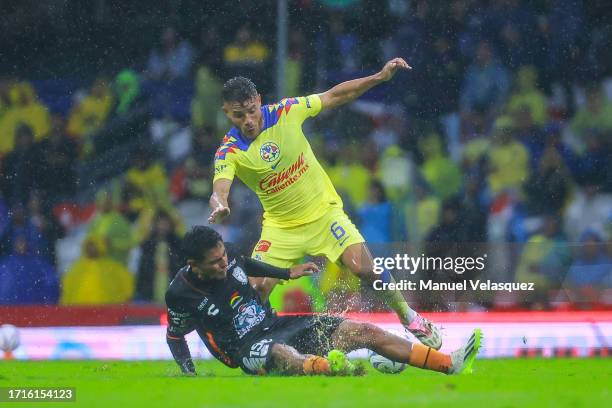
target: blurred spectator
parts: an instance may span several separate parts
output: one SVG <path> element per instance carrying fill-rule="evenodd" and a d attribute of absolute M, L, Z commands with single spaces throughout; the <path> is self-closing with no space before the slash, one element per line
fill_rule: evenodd
<path fill-rule="evenodd" d="M 403 128 L 405 125 L 399 115 L 388 113 L 389 114 L 384 114 L 374 120 L 376 124 L 374 128 L 368 136 L 369 142 L 376 147 L 376 153 L 384 151 L 391 146 L 395 145 L 399 142 L 399 138 Z"/>
<path fill-rule="evenodd" d="M 612 25 L 609 23 L 601 23 L 596 27 L 593 28 L 587 40 L 588 47 L 585 51 L 584 59 L 580 60 L 583 55 L 582 50 L 577 47 L 573 47 L 571 55 L 578 66 L 583 68 L 578 71 L 585 72 L 578 79 L 585 77 L 589 79 L 604 79 L 609 76 L 612 71 L 612 57 L 609 51 L 609 39 L 612 35 Z M 562 72 L 564 71 L 572 73 L 571 67 L 560 63 L 561 67 L 554 67 Z M 575 77 L 568 76 L 568 83 L 575 82 Z M 606 10 L 605 15 L 609 16 L 611 14 Z M 606 7 L 610 6 L 604 2 L 601 2 Z M 583 37 L 580 42 L 584 41 Z"/>
<path fill-rule="evenodd" d="M 134 245 L 130 224 L 124 216 L 118 211 L 117 206 L 110 191 L 102 190 L 96 194 L 96 214 L 89 225 L 87 232 L 87 237 L 95 237 L 104 241 L 105 249 L 105 254 L 110 258 L 123 265 L 127 265 L 129 252 Z"/>
<path fill-rule="evenodd" d="M 57 240 L 63 238 L 65 234 L 65 230 L 51 212 L 51 208 L 47 203 L 43 201 L 43 196 L 37 192 L 34 192 L 29 199 L 27 207 L 28 215 L 28 223 L 40 232 L 41 240 L 40 254 L 52 264 L 56 265 L 56 244 Z"/>
<path fill-rule="evenodd" d="M 36 175 L 36 181 L 37 189 L 42 192 L 47 203 L 54 204 L 59 200 L 72 197 L 76 191 L 76 175 L 77 149 L 76 143 L 65 134 L 64 129 L 64 123 L 60 116 L 54 116 L 52 120 L 52 128 L 48 139 L 42 141 L 36 147 L 37 156 Z"/>
<path fill-rule="evenodd" d="M 286 63 L 286 70 L 285 85 L 287 95 L 297 96 L 302 94 L 302 79 L 304 67 L 303 66 L 305 55 L 305 41 L 303 32 L 300 30 L 290 30 L 288 46 L 288 55 Z"/>
<path fill-rule="evenodd" d="M 432 39 L 425 42 L 431 42 L 427 49 L 426 59 L 423 66 L 415 72 L 415 89 L 417 97 L 410 109 L 421 117 L 431 119 L 456 111 L 464 68 L 455 45 L 452 40 L 453 33 L 444 27 L 434 34 Z M 412 63 L 411 55 L 407 62 Z"/>
<path fill-rule="evenodd" d="M 392 205 L 387 199 L 382 183 L 375 180 L 370 183 L 369 188 L 369 193 L 367 202 L 358 210 L 359 220 L 358 226 L 360 231 L 367 242 L 374 244 L 382 244 L 392 242 L 394 237 L 394 228 L 398 225 L 394 223 L 394 211 Z"/>
<path fill-rule="evenodd" d="M 432 194 L 427 185 L 421 181 L 415 184 L 415 201 L 405 200 L 402 207 L 402 213 L 406 231 L 405 235 L 410 242 L 415 245 L 415 251 L 419 244 L 423 242 L 429 235 L 433 229 L 438 225 L 439 219 L 441 202 L 439 198 Z"/>
<path fill-rule="evenodd" d="M 46 259 L 30 251 L 28 247 L 28 240 L 24 237 L 16 237 L 11 254 L 0 260 L 0 304 L 56 304 L 59 297 L 59 286 L 58 277 L 54 268 Z"/>
<path fill-rule="evenodd" d="M 522 184 L 525 182 L 529 175 L 529 154 L 526 148 L 513 137 L 513 124 L 511 118 L 505 116 L 497 119 L 495 123 L 495 127 L 493 137 L 493 143 L 487 154 L 489 170 L 488 179 L 488 184 L 493 197 L 504 191 L 515 192 L 520 192 Z"/>
<path fill-rule="evenodd" d="M 448 245 L 435 245 L 438 244 L 451 244 L 465 241 L 466 230 L 461 218 L 462 208 L 461 201 L 455 196 L 444 201 L 442 205 L 439 217 L 440 221 L 439 225 L 433 229 L 426 239 L 429 244 L 427 252 L 429 256 L 453 256 L 447 254 L 441 255 L 440 251 L 445 252 L 449 251 Z"/>
<path fill-rule="evenodd" d="M 426 240 L 425 253 L 426 257 L 454 258 L 470 256 L 465 245 L 460 244 L 466 242 L 467 228 L 462 218 L 462 205 L 459 197 L 453 197 L 444 201 L 440 213 L 440 224 L 432 230 Z M 447 310 L 449 303 L 455 299 L 454 295 L 446 293 L 438 293 L 429 292 L 417 294 L 417 301 L 421 306 L 431 308 L 435 310 Z M 441 266 L 439 270 L 434 270 L 424 267 L 422 272 L 426 277 L 426 279 L 432 279 L 438 282 L 445 282 L 474 277 L 469 272 L 459 275 L 452 271 L 446 270 Z"/>
<path fill-rule="evenodd" d="M 547 103 L 545 95 L 537 88 L 537 70 L 532 66 L 522 66 L 515 75 L 514 89 L 510 97 L 508 108 L 510 112 L 514 112 L 525 107 L 530 113 L 534 124 L 538 126 L 543 126 L 547 118 Z"/>
<path fill-rule="evenodd" d="M 555 213 L 559 212 L 566 204 L 571 185 L 571 180 L 560 155 L 554 148 L 548 147 L 544 152 L 535 171 L 526 183 L 524 188 L 528 199 L 528 206 L 532 215 L 540 215 L 554 212 Z"/>
<path fill-rule="evenodd" d="M 435 194 L 442 200 L 446 199 L 457 194 L 461 187 L 462 180 L 461 171 L 455 163 L 447 156 L 444 153 L 440 136 L 436 132 L 432 132 L 419 140 L 419 148 L 424 158 L 424 161 L 421 167 L 421 171 L 425 179 L 432 189 Z"/>
<path fill-rule="evenodd" d="M 359 151 L 355 144 L 348 144 L 339 149 L 338 157 L 334 165 L 327 169 L 327 173 L 336 189 L 342 191 L 347 195 L 354 206 L 359 207 L 365 202 L 368 196 L 368 190 L 371 180 L 370 172 L 365 168 L 359 159 Z"/>
<path fill-rule="evenodd" d="M 145 148 L 137 148 L 132 154 L 131 159 L 132 165 L 127 172 L 123 194 L 126 215 L 130 221 L 134 222 L 132 238 L 135 245 L 139 245 L 143 242 L 151 229 L 155 215 L 158 210 L 164 210 L 173 220 L 178 232 L 182 234 L 184 230 L 184 224 L 176 209 L 172 206 L 168 179 L 164 167 L 159 163 L 153 161 L 151 152 Z"/>
<path fill-rule="evenodd" d="M 48 134 L 50 126 L 50 119 L 48 109 L 38 101 L 34 88 L 27 82 L 20 82 L 12 86 L 9 91 L 10 102 L 10 106 L 0 118 L 0 151 L 0 155 L 6 154 L 13 150 L 15 140 L 11 136 L 16 134 L 22 125 L 27 125 L 30 129 L 35 140 L 38 141 L 42 139 Z"/>
<path fill-rule="evenodd" d="M 528 304 L 534 304 L 539 307 L 546 306 L 548 302 L 548 294 L 551 289 L 558 287 L 571 262 L 571 256 L 566 242 L 560 231 L 560 220 L 556 213 L 545 217 L 544 223 L 540 233 L 532 236 L 527 242 L 523 248 L 515 274 L 516 282 L 534 283 L 535 291 L 527 294 L 523 300 Z"/>
<path fill-rule="evenodd" d="M 83 252 L 81 256 L 68 270 L 62 278 L 62 285 L 61 304 L 69 305 L 92 304 L 90 305 L 123 303 L 131 300 L 134 290 L 134 278 L 125 266 L 109 257 L 106 253 L 104 239 L 97 237 L 88 237 L 83 244 Z"/>
<path fill-rule="evenodd" d="M 390 200 L 395 202 L 401 199 L 410 192 L 416 172 L 416 166 L 410 156 L 397 145 L 392 145 L 383 152 L 380 158 L 377 174 L 377 178 L 381 181 Z M 352 188 L 359 188 L 357 185 Z"/>
<path fill-rule="evenodd" d="M 604 288 L 608 286 L 612 283 L 612 260 L 606 252 L 606 248 L 602 236 L 593 230 L 586 230 L 579 239 L 581 244 L 578 248 L 579 253 L 571 266 L 566 279 L 566 283 L 573 287 L 595 287 Z"/>
<path fill-rule="evenodd" d="M 612 102 L 606 101 L 602 92 L 600 84 L 595 83 L 588 86 L 586 90 L 586 105 L 579 110 L 571 121 L 570 128 L 575 135 L 582 143 L 586 145 L 586 138 L 591 130 L 608 133 L 612 133 Z M 607 138 L 609 143 L 610 138 Z"/>
<path fill-rule="evenodd" d="M 572 148 L 563 140 L 561 134 L 564 128 L 560 122 L 549 122 L 543 129 L 545 139 L 545 150 L 550 148 L 556 150 L 562 158 L 563 162 L 574 178 L 579 170 L 578 170 L 580 158 Z"/>
<path fill-rule="evenodd" d="M 190 73 L 191 67 L 193 63 L 193 50 L 189 42 L 180 38 L 174 27 L 166 27 L 161 34 L 161 45 L 159 48 L 152 50 L 149 56 L 147 67 L 147 76 L 152 79 L 158 81 L 171 81 L 180 78 L 187 78 Z"/>
<path fill-rule="evenodd" d="M 268 86 L 266 65 L 270 55 L 270 51 L 267 45 L 255 39 L 250 28 L 245 24 L 236 31 L 234 41 L 227 45 L 223 52 L 223 59 L 226 71 L 226 75 L 229 77 L 241 75 L 252 79 L 257 85 L 260 92 L 264 92 Z"/>
<path fill-rule="evenodd" d="M 0 194 L 0 237 L 4 235 L 8 226 L 9 226 L 11 218 L 10 219 L 11 215 L 9 214 L 9 210 L 4 200 Z"/>
<path fill-rule="evenodd" d="M 410 5 L 412 9 L 408 18 L 401 24 L 399 24 L 397 30 L 392 37 L 394 47 L 397 51 L 398 55 L 407 56 L 408 63 L 415 67 L 423 67 L 426 63 L 429 51 L 429 45 L 434 43 L 435 29 L 435 24 L 432 20 L 434 11 L 430 1 L 419 0 L 414 2 Z"/>
<path fill-rule="evenodd" d="M 137 105 L 140 100 L 141 95 L 140 92 L 140 81 L 137 74 L 133 70 L 124 69 L 116 76 L 114 84 L 114 89 L 117 100 L 115 111 L 115 115 L 122 116 L 128 113 L 133 107 Z"/>
<path fill-rule="evenodd" d="M 136 299 L 144 301 L 152 301 L 161 304 L 165 303 L 165 293 L 168 287 L 170 280 L 174 278 L 174 274 L 182 267 L 185 261 L 182 257 L 180 240 L 172 219 L 168 214 L 162 211 L 158 211 L 155 217 L 150 234 L 141 246 L 141 255 L 138 270 L 136 289 Z"/>
<path fill-rule="evenodd" d="M 196 92 L 191 104 L 191 120 L 192 128 L 196 131 L 207 127 L 217 130 L 222 113 L 221 109 L 222 101 L 221 92 L 223 84 L 220 81 L 208 66 L 200 65 L 196 71 L 195 86 Z"/>
<path fill-rule="evenodd" d="M 516 109 L 512 118 L 514 126 L 514 136 L 519 141 L 527 148 L 530 159 L 530 168 L 533 169 L 537 168 L 539 162 L 543 152 L 545 143 L 545 136 L 543 130 L 534 123 L 530 111 L 525 105 Z"/>
<path fill-rule="evenodd" d="M 220 137 L 218 137 L 213 127 L 206 126 L 197 130 L 193 134 L 192 147 L 190 156 L 198 162 L 202 166 L 209 166 L 212 164 L 215 153 L 219 145 Z"/>
<path fill-rule="evenodd" d="M 571 82 L 575 79 L 578 65 L 585 65 L 580 47 L 584 38 L 585 22 L 585 16 L 582 0 L 547 0 L 548 14 L 539 17 L 538 28 L 544 41 L 542 49 L 544 58 L 540 61 L 543 65 L 544 78 L 547 83 L 558 81 L 569 90 Z"/>
<path fill-rule="evenodd" d="M 359 60 L 359 54 L 358 40 L 356 35 L 346 28 L 345 17 L 341 11 L 333 11 L 329 13 L 328 27 L 328 31 L 319 35 L 319 40 L 320 46 L 316 48 L 319 52 L 319 62 L 326 71 L 333 71 L 353 72 L 357 69 Z"/>
<path fill-rule="evenodd" d="M 465 74 L 461 91 L 460 100 L 460 109 L 463 115 L 467 117 L 475 111 L 483 109 L 487 117 L 498 112 L 500 112 L 507 99 L 510 86 L 510 82 L 506 69 L 495 59 L 494 52 L 491 45 L 485 41 L 480 41 L 474 62 L 468 68 Z"/>
<path fill-rule="evenodd" d="M 211 195 L 210 171 L 209 167 L 205 167 L 198 161 L 192 157 L 188 157 L 181 166 L 177 167 L 172 175 L 170 183 L 170 188 L 172 195 L 174 201 L 179 201 L 191 198 L 205 200 Z"/>
<path fill-rule="evenodd" d="M 461 202 L 461 219 L 466 232 L 465 239 L 465 243 L 479 243 L 486 242 L 486 233 L 487 215 L 482 200 L 481 194 L 483 182 L 481 175 L 477 174 L 466 174 L 464 184 L 464 190 Z"/>
<path fill-rule="evenodd" d="M 46 241 L 41 229 L 30 219 L 27 208 L 20 204 L 12 207 L 9 213 L 9 223 L 2 237 L 2 254 L 9 254 L 14 249 L 16 240 L 19 238 L 25 240 L 29 252 L 42 257 L 45 253 L 45 249 L 50 245 Z M 47 260 L 53 262 L 52 258 Z"/>
<path fill-rule="evenodd" d="M 612 213 L 612 194 L 604 194 L 600 192 L 600 186 L 590 183 L 582 188 L 576 190 L 574 196 L 569 205 L 565 213 L 565 231 L 570 242 L 577 242 L 584 231 L 593 228 L 597 228 L 605 222 L 609 218 Z"/>
<path fill-rule="evenodd" d="M 14 205 L 19 204 L 24 205 L 29 197 L 32 190 L 35 185 L 35 170 L 38 163 L 37 153 L 34 143 L 34 135 L 31 128 L 28 125 L 22 124 L 16 128 L 14 137 L 15 141 L 15 149 L 4 158 L 2 165 L 2 181 L 1 185 L 3 194 L 5 199 L 9 205 Z"/>
<path fill-rule="evenodd" d="M 127 204 L 129 213 L 136 217 L 145 209 L 154 209 L 162 205 L 168 205 L 170 201 L 169 186 L 169 182 L 164 168 L 158 163 L 152 160 L 152 152 L 145 148 L 139 147 L 131 153 L 131 166 L 127 172 L 125 182 L 125 188 L 127 196 Z"/>
<path fill-rule="evenodd" d="M 222 74 L 223 48 L 224 42 L 219 31 L 219 27 L 213 22 L 202 26 L 199 37 L 199 42 L 196 47 L 199 51 L 197 64 L 200 66 L 205 66 L 209 68 L 214 75 L 218 76 Z"/>
<path fill-rule="evenodd" d="M 92 86 L 89 94 L 75 104 L 72 109 L 69 116 L 67 128 L 67 132 L 72 136 L 78 138 L 88 135 L 102 127 L 106 121 L 110 113 L 114 103 L 111 88 L 105 79 L 97 79 Z"/>
<path fill-rule="evenodd" d="M 536 58 L 542 45 L 542 40 L 536 29 L 536 15 L 529 5 L 518 0 L 494 0 L 486 11 L 487 17 L 487 31 L 494 35 L 500 47 L 502 59 L 505 65 L 511 69 L 515 69 L 520 66 L 536 63 Z"/>

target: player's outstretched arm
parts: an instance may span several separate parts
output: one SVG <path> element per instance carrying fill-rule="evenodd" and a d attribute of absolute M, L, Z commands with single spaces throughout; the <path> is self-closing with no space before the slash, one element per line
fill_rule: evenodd
<path fill-rule="evenodd" d="M 195 376 L 196 372 L 195 367 L 190 354 L 189 348 L 185 339 L 184 336 L 174 336 L 168 333 L 166 337 L 168 346 L 170 350 L 173 357 L 180 368 L 182 373 L 189 376 Z"/>
<path fill-rule="evenodd" d="M 208 223 L 216 223 L 221 221 L 225 218 L 230 215 L 230 209 L 228 203 L 228 199 L 232 181 L 228 179 L 217 179 L 213 185 L 213 192 L 209 200 L 209 204 L 212 211 L 208 219 Z"/>
<path fill-rule="evenodd" d="M 184 336 L 194 330 L 193 320 L 188 314 L 181 310 L 172 309 L 168 307 L 168 325 L 166 335 L 167 344 L 173 357 L 183 373 L 187 375 L 196 375 L 195 367 L 191 357 L 190 351 Z"/>
<path fill-rule="evenodd" d="M 321 109 L 333 108 L 345 104 L 354 100 L 373 87 L 383 82 L 390 80 L 399 69 L 409 70 L 413 68 L 402 58 L 394 58 L 386 63 L 382 69 L 377 73 L 373 75 L 344 82 L 337 85 L 325 92 L 319 95 L 321 102 Z"/>

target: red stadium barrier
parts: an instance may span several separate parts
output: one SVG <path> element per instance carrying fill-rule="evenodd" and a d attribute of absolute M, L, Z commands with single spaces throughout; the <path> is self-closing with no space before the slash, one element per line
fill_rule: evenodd
<path fill-rule="evenodd" d="M 164 307 L 153 305 L 132 305 L 90 306 L 0 306 L 0 324 L 9 323 L 21 327 L 87 326 L 110 326 L 148 324 L 166 324 L 166 311 Z M 422 313 L 438 323 L 510 323 L 521 322 L 530 323 L 545 322 L 549 323 L 592 322 L 612 322 L 612 310 L 594 310 L 590 311 L 506 311 L 484 312 L 452 312 Z M 346 313 L 344 317 L 376 323 L 397 323 L 397 317 L 391 313 Z"/>

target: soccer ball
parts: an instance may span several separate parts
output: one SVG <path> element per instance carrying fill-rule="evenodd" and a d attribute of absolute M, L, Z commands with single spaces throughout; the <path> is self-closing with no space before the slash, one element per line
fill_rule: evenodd
<path fill-rule="evenodd" d="M 372 366 L 378 371 L 382 373 L 389 374 L 396 374 L 400 373 L 406 369 L 406 363 L 395 362 L 370 350 L 369 353 L 369 360 Z"/>
<path fill-rule="evenodd" d="M 0 350 L 7 352 L 11 352 L 18 348 L 20 344 L 20 340 L 18 330 L 14 325 L 6 324 L 0 326 Z"/>

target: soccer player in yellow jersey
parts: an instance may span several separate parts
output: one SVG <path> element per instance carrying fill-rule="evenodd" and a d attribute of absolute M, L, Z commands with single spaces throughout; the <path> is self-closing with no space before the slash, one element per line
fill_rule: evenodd
<path fill-rule="evenodd" d="M 343 205 L 329 178 L 317 160 L 302 130 L 302 124 L 307 118 L 315 116 L 325 109 L 330 109 L 351 102 L 371 88 L 392 78 L 397 71 L 412 69 L 403 58 L 395 58 L 386 63 L 382 70 L 373 75 L 344 82 L 323 93 L 284 99 L 276 104 L 262 106 L 261 97 L 250 80 L 242 77 L 231 78 L 223 87 L 223 110 L 234 126 L 225 136 L 215 155 L 215 169 L 212 195 L 210 199 L 211 212 L 208 222 L 215 223 L 230 215 L 228 197 L 233 178 L 237 176 L 258 195 L 265 211 L 261 237 L 252 254 L 255 258 L 278 267 L 290 267 L 296 264 L 306 255 L 325 256 L 332 262 L 339 261 L 359 278 L 370 284 L 376 279 L 373 269 L 373 260 L 362 236 L 343 210 Z M 442 342 L 439 329 L 409 307 L 399 291 L 376 291 L 385 303 L 396 312 L 403 326 L 425 345 L 439 350 Z M 263 293 L 269 293 L 278 280 L 269 278 L 256 278 Z"/>

